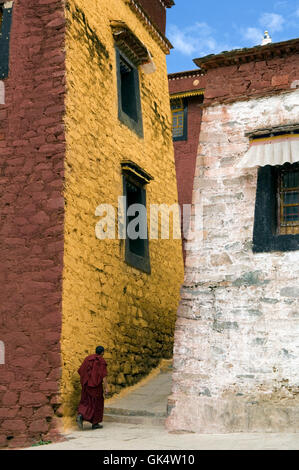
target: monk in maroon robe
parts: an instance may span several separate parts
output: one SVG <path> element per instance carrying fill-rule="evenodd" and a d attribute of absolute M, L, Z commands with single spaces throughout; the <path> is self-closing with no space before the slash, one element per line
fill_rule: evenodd
<path fill-rule="evenodd" d="M 103 420 L 104 400 L 104 390 L 106 395 L 108 394 L 107 373 L 107 365 L 105 360 L 103 357 L 104 349 L 101 345 L 96 348 L 96 353 L 85 358 L 82 364 L 78 370 L 82 389 L 81 394 L 81 399 L 78 408 L 77 422 L 79 429 L 83 430 L 83 421 L 89 421 L 92 425 L 92 429 L 98 429 L 104 427 L 100 424 Z"/>

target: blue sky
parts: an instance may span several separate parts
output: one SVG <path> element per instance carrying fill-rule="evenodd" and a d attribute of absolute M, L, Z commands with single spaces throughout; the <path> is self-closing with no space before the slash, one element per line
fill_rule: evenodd
<path fill-rule="evenodd" d="M 176 5 L 167 11 L 167 36 L 175 48 L 167 58 L 168 73 L 172 73 L 197 68 L 191 59 L 236 48 L 252 47 L 261 43 L 264 31 L 268 30 L 274 43 L 299 37 L 299 0 L 258 0 L 240 1 L 232 0 L 225 1 L 217 0 L 175 0 Z"/>

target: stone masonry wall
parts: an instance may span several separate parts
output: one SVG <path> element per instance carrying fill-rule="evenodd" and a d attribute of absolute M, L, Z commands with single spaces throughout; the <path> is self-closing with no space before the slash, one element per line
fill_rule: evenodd
<path fill-rule="evenodd" d="M 205 98 L 205 104 L 209 105 L 217 103 L 236 101 L 238 99 L 247 100 L 249 96 L 263 96 L 278 93 L 289 88 L 293 85 L 294 87 L 298 86 L 299 66 L 298 54 L 290 54 L 283 57 L 269 58 L 265 60 L 252 60 L 247 63 L 216 68 L 207 71 L 206 77 Z"/>
<path fill-rule="evenodd" d="M 150 240 L 149 245 L 151 269 L 151 274 L 146 274 L 124 263 L 124 242 L 119 240 L 98 240 L 95 235 L 95 227 L 100 219 L 94 215 L 98 204 L 111 204 L 117 211 L 118 199 L 123 193 L 121 166 L 122 160 L 132 160 L 155 178 L 146 187 L 148 208 L 151 203 L 171 205 L 177 201 L 177 191 L 171 129 L 171 121 L 165 56 L 159 45 L 147 31 L 144 25 L 123 0 L 114 1 L 72 0 L 67 5 L 68 30 L 67 35 L 67 85 L 68 89 L 66 121 L 67 136 L 66 175 L 65 197 L 66 201 L 63 312 L 62 349 L 64 367 L 62 389 L 64 404 L 64 416 L 69 417 L 74 416 L 80 393 L 78 367 L 86 355 L 92 353 L 99 343 L 105 347 L 109 374 L 108 379 L 112 393 L 118 392 L 124 387 L 135 383 L 157 365 L 160 358 L 172 356 L 174 327 L 179 299 L 179 291 L 183 278 L 183 264 L 181 250 L 181 240 Z M 123 20 L 152 53 L 158 71 L 150 75 L 139 72 L 144 139 L 118 120 L 118 101 L 115 46 L 110 25 L 111 20 Z"/>
<path fill-rule="evenodd" d="M 202 231 L 198 231 L 196 240 L 189 245 L 185 278 L 175 334 L 173 390 L 169 402 L 170 416 L 167 423 L 170 430 L 186 430 L 204 433 L 221 432 L 297 432 L 299 428 L 299 340 L 298 336 L 299 320 L 299 292 L 298 288 L 299 252 L 279 252 L 252 254 L 252 240 L 257 176 L 257 169 L 236 169 L 235 165 L 248 149 L 249 143 L 244 133 L 258 128 L 298 122 L 299 90 L 294 90 L 287 93 L 205 108 L 202 120 L 194 188 L 193 202 L 202 206 Z"/>
<path fill-rule="evenodd" d="M 50 438 L 55 431 L 55 412 L 59 406 L 60 344 L 62 289 L 63 234 L 64 207 L 62 193 L 63 186 L 64 130 L 63 122 L 64 100 L 64 20 L 61 0 L 14 0 L 13 5 L 13 19 L 10 46 L 10 64 L 9 77 L 3 81 L 5 87 L 6 103 L 0 105 L 0 199 L 1 220 L 0 237 L 1 280 L 0 303 L 0 339 L 5 345 L 5 365 L 0 364 L 0 446 L 19 446 Z"/>

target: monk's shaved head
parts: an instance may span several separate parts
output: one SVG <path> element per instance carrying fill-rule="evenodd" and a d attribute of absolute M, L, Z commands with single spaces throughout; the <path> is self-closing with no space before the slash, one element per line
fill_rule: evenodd
<path fill-rule="evenodd" d="M 97 347 L 96 348 L 96 354 L 100 354 L 99 355 L 103 353 L 104 351 L 104 347 L 103 346 L 99 346 Z"/>

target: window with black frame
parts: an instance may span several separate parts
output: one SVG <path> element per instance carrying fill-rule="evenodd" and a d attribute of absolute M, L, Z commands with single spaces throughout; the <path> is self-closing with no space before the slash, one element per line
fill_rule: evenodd
<path fill-rule="evenodd" d="M 292 251 L 299 250 L 299 163 L 294 164 L 286 163 L 284 165 L 278 166 L 273 166 L 267 165 L 258 169 L 258 175 L 253 242 L 253 252 L 259 252 L 282 251 Z"/>
<path fill-rule="evenodd" d="M 144 68 L 152 61 L 152 56 L 146 44 L 144 44 L 124 22 L 119 20 L 111 20 L 110 23 L 112 30 L 112 34 L 115 42 L 116 58 L 117 87 L 118 95 L 118 116 L 119 120 L 138 135 L 138 137 L 143 138 L 143 130 L 140 86 L 139 73 L 141 68 L 144 73 L 154 73 L 155 67 Z"/>
<path fill-rule="evenodd" d="M 0 80 L 7 78 L 9 73 L 9 59 L 10 39 L 10 35 L 12 19 L 12 15 L 13 1 L 7 2 L 0 2 Z"/>
<path fill-rule="evenodd" d="M 118 85 L 118 116 L 120 121 L 141 137 L 143 137 L 143 129 L 139 79 L 139 74 L 138 69 L 135 65 L 120 49 L 116 48 L 117 83 Z"/>
<path fill-rule="evenodd" d="M 237 169 L 243 169 L 257 168 L 258 172 L 255 207 L 253 238 L 253 252 L 290 251 L 299 250 L 299 123 L 293 123 L 279 125 L 270 129 L 263 128 L 248 132 L 244 135 L 249 138 L 249 145 L 248 149 L 236 164 Z"/>
<path fill-rule="evenodd" d="M 137 108 L 136 91 L 136 83 L 135 70 L 133 65 L 130 65 L 128 61 L 120 53 L 119 58 L 119 63 L 120 85 L 120 102 L 122 110 L 125 114 L 136 122 L 137 122 L 138 118 Z"/>
<path fill-rule="evenodd" d="M 123 187 L 123 194 L 125 198 L 125 225 L 126 229 L 125 250 L 125 260 L 127 264 L 149 274 L 151 272 L 150 267 L 149 245 L 147 221 L 146 190 L 146 186 L 152 178 L 134 163 L 122 163 Z"/>
<path fill-rule="evenodd" d="M 284 235 L 299 234 L 299 164 L 293 165 L 284 165 L 278 173 L 278 229 L 280 234 Z"/>

